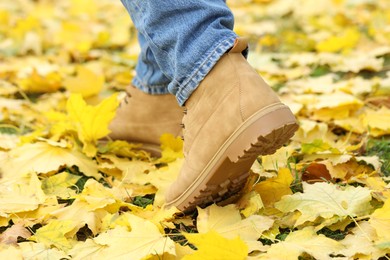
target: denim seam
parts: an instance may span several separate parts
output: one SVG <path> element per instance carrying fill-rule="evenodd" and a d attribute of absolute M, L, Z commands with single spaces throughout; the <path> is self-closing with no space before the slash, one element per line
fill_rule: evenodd
<path fill-rule="evenodd" d="M 132 83 L 136 88 L 141 90 L 149 94 L 169 94 L 169 92 L 167 89 L 166 85 L 150 85 L 144 84 L 140 78 L 136 76 L 136 77 L 133 78 Z"/>

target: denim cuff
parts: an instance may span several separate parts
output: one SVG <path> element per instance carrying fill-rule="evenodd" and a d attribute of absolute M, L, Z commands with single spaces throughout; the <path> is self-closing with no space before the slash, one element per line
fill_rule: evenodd
<path fill-rule="evenodd" d="M 142 80 L 137 76 L 135 76 L 132 81 L 132 85 L 138 89 L 146 93 L 154 95 L 166 94 L 170 94 L 170 93 L 167 88 L 167 86 L 166 84 L 162 85 L 151 85 L 143 84 Z"/>

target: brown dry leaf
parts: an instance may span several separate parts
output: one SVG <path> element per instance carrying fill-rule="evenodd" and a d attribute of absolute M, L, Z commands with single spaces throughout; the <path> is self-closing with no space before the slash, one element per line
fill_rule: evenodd
<path fill-rule="evenodd" d="M 329 162 L 323 162 L 329 172 L 329 173 L 332 178 L 336 178 L 344 180 L 347 180 L 354 176 L 365 175 L 369 176 L 370 175 L 375 171 L 371 166 L 363 164 L 358 164 L 360 163 L 353 159 L 344 163 L 340 163 L 335 165 Z"/>
<path fill-rule="evenodd" d="M 306 182 L 311 183 L 331 180 L 332 178 L 327 168 L 324 164 L 318 163 L 311 163 L 310 165 L 305 168 L 305 172 L 302 173 L 302 175 L 301 179 Z"/>
<path fill-rule="evenodd" d="M 27 229 L 22 225 L 18 223 L 11 226 L 11 227 L 7 229 L 1 234 L 0 235 L 0 243 L 3 244 L 12 245 L 16 245 L 17 243 L 18 237 L 20 237 L 26 239 L 30 237 L 32 235 L 31 234 L 28 229 Z"/>

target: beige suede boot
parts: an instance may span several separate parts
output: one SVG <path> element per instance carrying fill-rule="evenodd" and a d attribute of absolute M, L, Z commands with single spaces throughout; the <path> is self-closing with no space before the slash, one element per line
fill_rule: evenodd
<path fill-rule="evenodd" d="M 202 206 L 221 201 L 238 194 L 246 182 L 250 168 L 256 158 L 260 155 L 272 154 L 293 136 L 298 127 L 296 120 L 289 108 L 280 102 L 277 96 L 248 63 L 241 53 L 246 48 L 247 44 L 246 40 L 240 39 L 236 43 L 232 50 L 221 58 L 195 91 L 186 102 L 186 114 L 183 120 L 185 126 L 184 135 L 184 149 L 185 161 L 177 179 L 171 186 L 166 195 L 167 207 L 174 206 L 183 211 L 190 211 L 197 205 Z"/>
<path fill-rule="evenodd" d="M 117 140 L 125 140 L 136 143 L 143 143 L 145 149 L 155 153 L 158 149 L 160 143 L 159 139 L 162 134 L 166 133 L 170 133 L 176 136 L 181 135 L 181 122 L 183 115 L 183 108 L 179 106 L 174 96 L 170 94 L 156 95 L 151 95 L 143 92 L 132 86 L 129 86 L 126 91 L 128 95 L 121 103 L 116 115 L 116 116 L 108 128 L 112 131 L 110 137 Z"/>

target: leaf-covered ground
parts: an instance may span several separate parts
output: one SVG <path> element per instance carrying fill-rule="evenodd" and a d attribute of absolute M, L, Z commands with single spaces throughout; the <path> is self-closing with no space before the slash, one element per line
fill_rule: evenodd
<path fill-rule="evenodd" d="M 228 2 L 236 16 L 237 34 L 249 36 L 251 44 L 250 62 L 290 106 L 300 122 L 300 128 L 291 142 L 273 155 L 259 158 L 252 167 L 252 173 L 242 197 L 237 203 L 224 206 L 212 205 L 189 216 L 181 215 L 175 208 L 164 209 L 164 192 L 177 174 L 183 161 L 181 140 L 169 135 L 162 136 L 162 157 L 154 158 L 134 144 L 108 139 L 108 126 L 123 95 L 122 91 L 133 77 L 138 51 L 135 29 L 120 1 L 66 0 L 27 0 L 9 1 L 1 0 L 0 8 L 0 259 L 299 259 L 390 259 L 390 2 L 386 0 L 233 0 Z"/>

